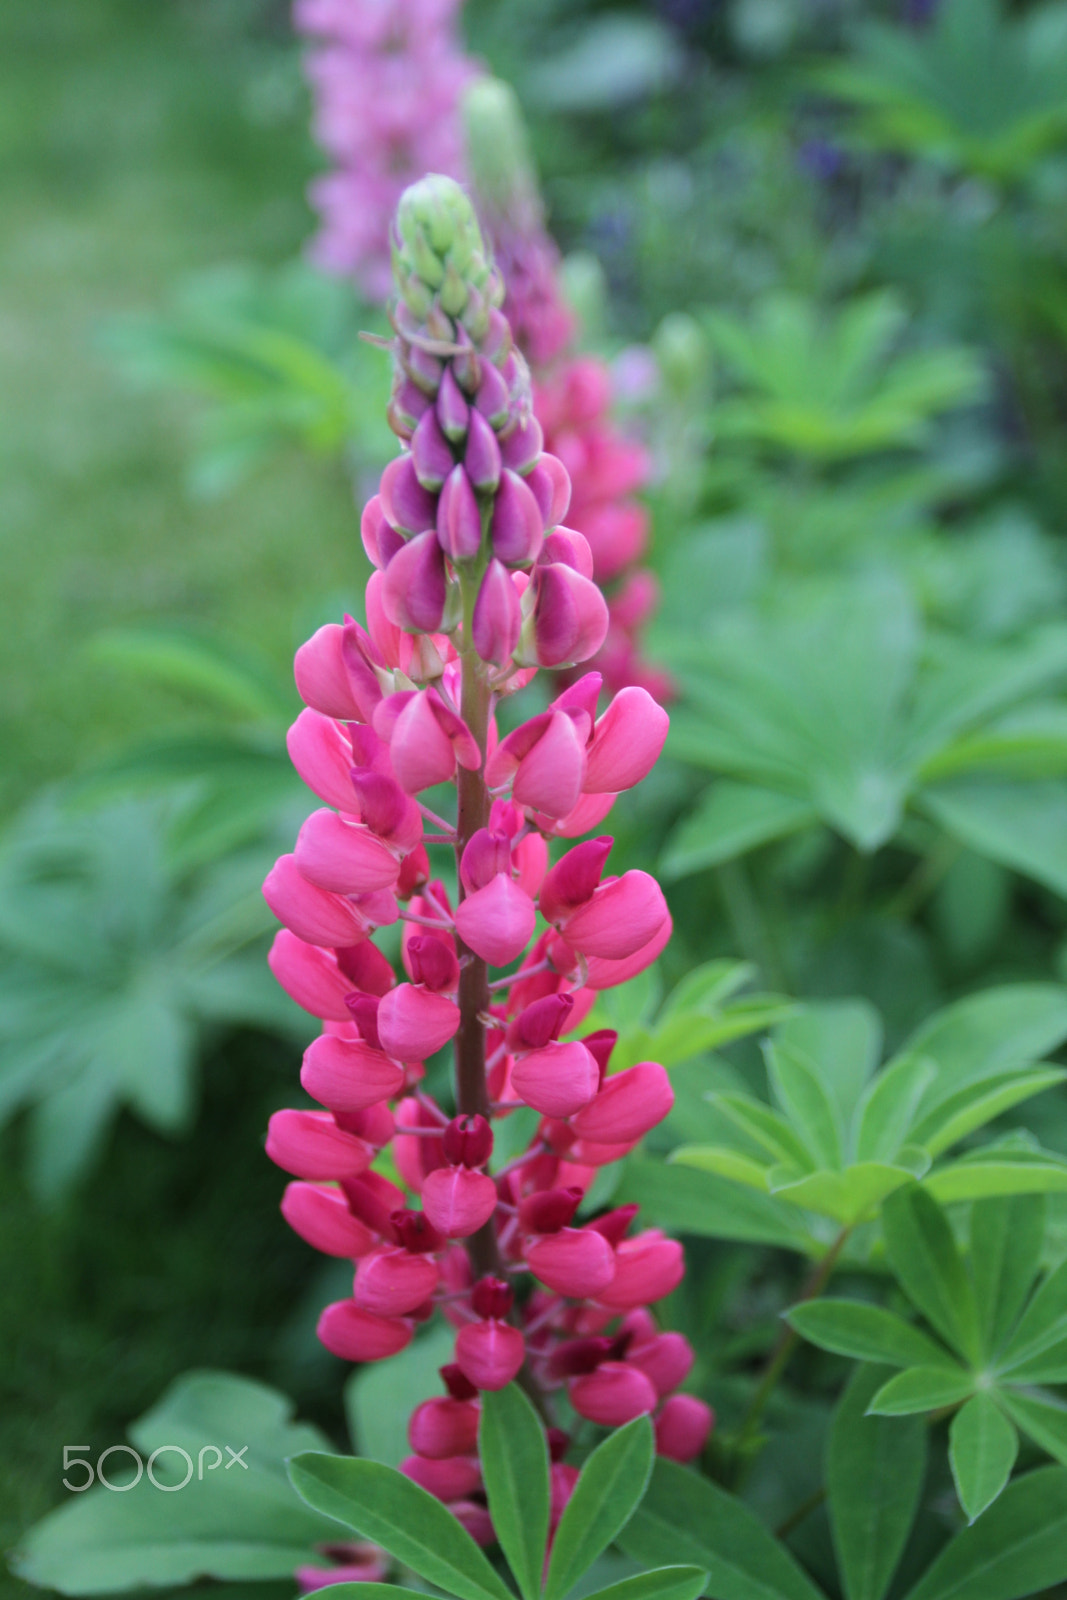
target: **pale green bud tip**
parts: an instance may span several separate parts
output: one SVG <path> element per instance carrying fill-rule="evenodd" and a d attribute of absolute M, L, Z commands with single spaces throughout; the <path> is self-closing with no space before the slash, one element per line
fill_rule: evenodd
<path fill-rule="evenodd" d="M 520 104 L 510 85 L 490 77 L 476 78 L 464 94 L 462 109 L 466 135 L 468 163 L 478 198 L 498 215 L 508 217 L 521 225 L 530 207 L 540 210 L 538 185 Z"/>
<path fill-rule="evenodd" d="M 490 263 L 471 200 L 456 181 L 440 174 L 431 174 L 405 189 L 397 209 L 393 255 L 394 272 L 399 293 L 421 315 L 428 296 L 443 291 L 453 315 L 462 309 L 469 287 L 481 288 L 489 277 Z"/>

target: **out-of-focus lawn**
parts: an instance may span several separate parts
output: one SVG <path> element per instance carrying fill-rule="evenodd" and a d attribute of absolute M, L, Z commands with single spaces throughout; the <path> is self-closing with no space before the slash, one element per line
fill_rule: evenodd
<path fill-rule="evenodd" d="M 359 535 L 343 476 L 291 456 L 223 503 L 191 503 L 184 488 L 188 417 L 177 402 L 132 393 L 99 350 L 99 328 L 111 315 L 159 306 L 179 275 L 250 254 L 267 263 L 293 255 L 310 224 L 300 196 L 313 158 L 303 132 L 305 109 L 282 15 L 272 33 L 265 8 L 211 0 L 5 0 L 0 13 L 0 557 L 4 623 L 0 636 L 0 806 L 7 811 L 48 781 L 179 709 L 175 701 L 89 661 L 85 644 L 102 628 L 162 619 L 216 627 L 283 662 L 317 597 L 345 591 Z M 284 1047 L 245 1035 L 204 1064 L 210 1089 L 194 1145 L 172 1146 L 124 1119 L 87 1194 L 53 1217 L 41 1217 L 21 1184 L 18 1128 L 5 1134 L 0 1151 L 0 1549 L 61 1498 L 63 1443 L 105 1448 L 188 1365 L 226 1365 L 301 1385 L 301 1366 L 284 1360 L 284 1333 L 316 1267 L 274 1211 L 283 1181 L 262 1157 L 261 1136 L 270 1108 L 286 1099 L 294 1067 Z M 4 1572 L 0 1596 L 32 1593 Z M 306 1403 L 318 1392 L 314 1371 L 303 1382 Z M 322 1387 L 336 1406 L 336 1373 Z"/>
<path fill-rule="evenodd" d="M 271 264 L 296 253 L 311 224 L 301 195 L 314 158 L 305 134 L 306 108 L 284 10 L 257 0 L 5 0 L 0 17 L 0 581 L 5 621 L 0 637 L 0 805 L 6 812 L 38 787 L 176 708 L 153 691 L 87 659 L 84 645 L 103 628 L 162 619 L 218 628 L 284 662 L 315 598 L 345 592 L 359 533 L 342 474 L 291 455 L 221 502 L 193 502 L 183 486 L 191 420 L 181 401 L 133 392 L 101 349 L 100 330 L 113 315 L 159 308 L 180 276 L 243 257 Z"/>

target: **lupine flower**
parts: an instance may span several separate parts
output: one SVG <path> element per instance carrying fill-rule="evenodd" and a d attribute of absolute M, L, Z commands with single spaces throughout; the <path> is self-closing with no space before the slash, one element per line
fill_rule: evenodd
<path fill-rule="evenodd" d="M 636 1207 L 586 1216 L 582 1208 L 597 1169 L 624 1154 L 671 1110 L 667 1073 L 653 1061 L 610 1072 L 615 1033 L 580 1031 L 598 990 L 642 970 L 670 937 L 670 916 L 659 885 L 643 871 L 605 876 L 613 840 L 606 834 L 565 846 L 550 866 L 549 841 L 573 839 L 602 821 L 618 792 L 639 782 L 658 758 L 668 718 L 643 687 L 625 687 L 597 717 L 603 678 L 582 664 L 600 645 L 607 614 L 584 536 L 558 524 L 570 497 L 564 468 L 544 451 L 532 415 L 528 373 L 500 307 L 504 291 L 464 194 L 447 178 L 428 179 L 404 193 L 394 232 L 396 371 L 390 419 L 404 447 L 361 519 L 371 561 L 366 628 L 351 619 L 321 628 L 297 654 L 296 680 L 307 705 L 289 733 L 294 764 L 326 807 L 313 813 L 263 888 L 281 922 L 270 963 L 282 986 L 324 1025 L 304 1055 L 300 1083 L 323 1110 L 281 1110 L 271 1118 L 266 1151 L 295 1181 L 286 1188 L 282 1214 L 312 1247 L 354 1263 L 353 1292 L 321 1313 L 319 1339 L 347 1361 L 387 1360 L 439 1306 L 456 1329 L 455 1360 L 441 1370 L 445 1392 L 414 1410 L 406 1469 L 484 1543 L 493 1538 L 476 1458 L 480 1394 L 524 1376 L 548 1406 L 565 1385 L 574 1409 L 602 1427 L 652 1413 L 668 1454 L 696 1453 L 710 1422 L 700 1402 L 676 1395 L 693 1361 L 685 1339 L 659 1330 L 647 1307 L 675 1289 L 685 1269 L 680 1246 L 654 1229 L 632 1234 Z M 495 708 L 531 679 L 531 658 L 558 654 L 578 676 L 546 708 L 500 738 Z M 540 1114 L 531 1142 L 516 1158 L 494 1159 L 494 1123 L 522 1105 Z M 425 1059 L 450 1043 L 456 1056 L 454 1111 L 424 1090 Z M 552 1430 L 554 1517 L 574 1486 L 566 1435 Z M 454 847 L 458 899 L 433 872 L 426 843 Z M 443 782 L 457 786 L 455 821 L 425 809 L 420 792 Z M 401 921 L 401 972 L 373 944 L 376 929 Z M 399 1183 L 376 1169 L 387 1144 Z"/>

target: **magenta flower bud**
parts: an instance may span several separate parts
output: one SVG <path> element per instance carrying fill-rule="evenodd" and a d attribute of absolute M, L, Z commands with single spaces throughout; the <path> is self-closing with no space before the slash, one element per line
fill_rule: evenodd
<path fill-rule="evenodd" d="M 359 1039 L 377 1051 L 381 1052 L 381 1043 L 377 1023 L 377 1017 L 381 996 L 354 992 L 346 996 L 346 1003 L 351 1018 L 357 1028 Z"/>
<path fill-rule="evenodd" d="M 375 1236 L 365 1224 L 351 1214 L 344 1196 L 338 1189 L 301 1181 L 288 1184 L 281 1202 L 281 1213 L 291 1228 L 314 1249 L 331 1256 L 348 1259 L 355 1259 L 364 1255 L 375 1246 Z"/>
<path fill-rule="evenodd" d="M 381 595 L 383 609 L 388 619 L 405 632 L 416 634 L 438 632 L 443 622 L 447 596 L 447 580 L 442 551 L 433 527 L 413 538 L 395 554 L 384 573 Z"/>
<path fill-rule="evenodd" d="M 355 1178 L 343 1180 L 341 1186 L 353 1214 L 375 1232 L 387 1238 L 394 1236 L 391 1216 L 406 1205 L 404 1191 L 371 1168 Z"/>
<path fill-rule="evenodd" d="M 460 865 L 461 881 L 469 894 L 484 887 L 498 874 L 509 872 L 511 863 L 511 848 L 509 835 L 483 828 L 473 834 L 465 847 Z"/>
<path fill-rule="evenodd" d="M 411 1342 L 413 1327 L 409 1321 L 380 1315 L 358 1308 L 353 1300 L 349 1299 L 327 1305 L 319 1319 L 316 1335 L 327 1350 L 345 1360 L 356 1362 L 378 1361 L 399 1353 Z"/>
<path fill-rule="evenodd" d="M 433 1294 L 438 1282 L 438 1266 L 432 1256 L 424 1253 L 412 1254 L 401 1248 L 386 1246 L 366 1255 L 360 1260 L 356 1271 L 353 1298 L 361 1309 L 386 1316 L 401 1316 L 413 1312 Z"/>
<path fill-rule="evenodd" d="M 373 1147 L 378 1152 L 393 1139 L 395 1132 L 395 1120 L 387 1105 L 380 1103 L 354 1111 L 333 1110 L 334 1119 L 345 1131 L 355 1134 Z"/>
<path fill-rule="evenodd" d="M 361 944 L 336 951 L 339 970 L 350 982 L 350 989 L 361 991 L 368 997 L 379 997 L 392 988 L 396 981 L 391 964 L 372 942 L 365 941 Z M 346 999 L 346 1021 L 352 1015 Z M 362 1038 L 368 1036 L 361 1031 Z"/>
<path fill-rule="evenodd" d="M 652 1229 L 622 1242 L 615 1252 L 615 1273 L 611 1285 L 597 1296 L 603 1305 L 624 1310 L 654 1302 L 673 1292 L 684 1276 L 684 1256 L 681 1245 L 675 1240 L 666 1237 L 658 1230 Z"/>
<path fill-rule="evenodd" d="M 359 708 L 361 721 L 370 721 L 382 697 L 382 688 L 378 673 L 387 670 L 387 664 L 368 632 L 351 618 L 346 618 L 341 638 L 343 660 L 353 696 Z"/>
<path fill-rule="evenodd" d="M 351 742 L 335 720 L 311 709 L 304 709 L 287 732 L 287 745 L 289 756 L 302 780 L 320 799 L 342 811 L 352 811 L 356 803 L 350 775 L 352 764 Z"/>
<path fill-rule="evenodd" d="M 490 536 L 494 555 L 507 566 L 525 566 L 537 559 L 543 543 L 544 527 L 540 507 L 526 480 L 507 469 L 502 472 L 490 522 Z M 607 614 L 605 605 L 605 632 Z"/>
<path fill-rule="evenodd" d="M 397 1243 L 407 1251 L 414 1254 L 436 1252 L 444 1246 L 445 1240 L 432 1226 L 423 1212 L 408 1208 L 401 1208 L 391 1213 L 390 1220 Z"/>
<path fill-rule="evenodd" d="M 301 1083 L 308 1094 L 333 1111 L 356 1112 L 396 1096 L 404 1086 L 404 1070 L 383 1053 L 361 1040 L 351 1040 L 324 1033 L 312 1042 L 304 1053 L 300 1076 Z"/>
<path fill-rule="evenodd" d="M 355 695 L 346 664 L 343 646 L 345 629 L 339 624 L 326 624 L 318 629 L 314 635 L 297 650 L 294 662 L 294 675 L 299 694 L 308 706 L 327 716 L 341 720 L 363 720 L 360 702 Z"/>
<path fill-rule="evenodd" d="M 514 1091 L 524 1102 L 546 1116 L 565 1119 L 588 1105 L 597 1094 L 600 1074 L 595 1059 L 583 1044 L 574 1041 L 567 1043 L 551 1043 L 516 1060 L 512 1067 L 511 1081 Z"/>
<path fill-rule="evenodd" d="M 442 361 L 417 345 L 405 347 L 403 353 L 404 366 L 414 383 L 429 396 L 435 396 L 439 388 L 443 371 Z"/>
<path fill-rule="evenodd" d="M 278 858 L 263 884 L 263 895 L 273 914 L 298 937 L 310 944 L 333 948 L 353 944 L 365 937 L 371 924 L 353 902 L 340 895 L 327 892 L 311 883 L 300 874 L 293 854 Z"/>
<path fill-rule="evenodd" d="M 498 1541 L 488 1508 L 476 1501 L 461 1500 L 450 1503 L 449 1509 L 461 1526 L 480 1547 L 487 1547 Z"/>
<path fill-rule="evenodd" d="M 565 1029 L 574 1006 L 574 996 L 566 992 L 547 995 L 528 1006 L 513 1020 L 508 1029 L 507 1042 L 515 1052 L 539 1049 L 556 1040 Z"/>
<path fill-rule="evenodd" d="M 416 934 L 406 941 L 404 948 L 405 964 L 413 981 L 437 993 L 454 992 L 459 978 L 459 964 L 455 953 L 448 942 L 435 934 Z"/>
<path fill-rule="evenodd" d="M 478 770 L 482 759 L 478 745 L 463 720 L 445 704 L 436 690 L 432 689 L 397 694 L 382 702 L 375 717 L 376 731 L 389 739 L 390 751 L 397 780 L 408 795 L 451 778 L 457 762 L 469 770 Z"/>
<path fill-rule="evenodd" d="M 582 514 L 583 531 L 592 550 L 598 581 L 609 582 L 641 555 L 648 541 L 649 523 L 647 509 L 637 504 L 615 504 L 608 502 L 584 508 Z"/>
<path fill-rule="evenodd" d="M 470 417 L 470 424 L 464 456 L 464 467 L 471 482 L 479 492 L 494 492 L 499 482 L 502 467 L 501 452 L 495 433 L 480 411 L 472 410 Z"/>
<path fill-rule="evenodd" d="M 394 891 L 398 899 L 408 899 L 429 881 L 431 874 L 429 859 L 425 847 L 420 844 L 404 858 L 397 884 Z"/>
<path fill-rule="evenodd" d="M 398 423 L 401 429 L 409 435 L 413 432 L 431 404 L 429 397 L 408 378 L 404 378 L 395 386 L 390 403 L 390 420 L 393 427 Z"/>
<path fill-rule="evenodd" d="M 522 657 L 529 664 L 552 667 L 583 662 L 595 654 L 605 641 L 609 620 L 607 606 L 599 588 L 573 568 L 561 562 L 537 568 L 535 576 L 536 594 L 533 611 L 523 630 Z"/>
<path fill-rule="evenodd" d="M 471 1382 L 480 1390 L 496 1391 L 504 1388 L 518 1375 L 525 1359 L 525 1342 L 521 1331 L 505 1322 L 491 1319 L 462 1327 L 457 1336 L 455 1350 L 457 1362 Z"/>
<path fill-rule="evenodd" d="M 453 468 L 454 459 L 450 445 L 439 424 L 435 411 L 431 407 L 422 416 L 411 439 L 411 457 L 416 475 L 422 488 L 432 493 L 439 491 Z"/>
<path fill-rule="evenodd" d="M 482 536 L 482 517 L 469 474 L 463 465 L 456 465 L 451 468 L 438 502 L 436 517 L 436 537 L 441 549 L 455 562 L 471 559 L 479 554 Z"/>
<path fill-rule="evenodd" d="M 562 923 L 580 907 L 589 901 L 599 885 L 607 859 L 613 844 L 612 836 L 600 836 L 595 839 L 584 841 L 567 852 L 549 871 L 543 883 L 539 901 L 542 914 L 549 923 Z"/>
<path fill-rule="evenodd" d="M 689 1342 L 681 1333 L 665 1332 L 627 1351 L 625 1359 L 630 1363 L 639 1367 L 652 1381 L 660 1398 L 667 1396 L 683 1382 L 691 1370 L 694 1360 L 694 1352 Z"/>
<path fill-rule="evenodd" d="M 400 537 L 389 526 L 386 520 L 379 495 L 374 495 L 367 502 L 362 511 L 360 527 L 363 546 L 368 558 L 375 567 L 380 568 L 385 566 L 389 557 L 400 541 Z M 382 536 L 387 528 L 391 544 L 385 555 L 382 549 Z"/>
<path fill-rule="evenodd" d="M 584 535 L 572 529 L 557 527 L 546 535 L 541 558 L 543 564 L 561 563 L 572 568 L 587 579 L 594 579 L 594 564 L 592 552 Z"/>
<path fill-rule="evenodd" d="M 509 420 L 510 398 L 507 382 L 501 371 L 490 361 L 482 361 L 480 379 L 474 399 L 475 408 L 493 428 L 501 428 Z"/>
<path fill-rule="evenodd" d="M 450 1040 L 458 1029 L 460 1018 L 459 1009 L 452 1001 L 427 989 L 407 984 L 400 984 L 381 999 L 378 1011 L 377 1021 L 382 1047 L 386 1054 L 400 1061 L 421 1061 L 434 1053 Z"/>
<path fill-rule="evenodd" d="M 431 1460 L 442 1460 L 475 1454 L 477 1449 L 479 1408 L 469 1400 L 437 1397 L 421 1403 L 413 1412 L 408 1425 L 408 1441 L 416 1455 Z"/>
<path fill-rule="evenodd" d="M 663 1067 L 657 1063 L 645 1062 L 636 1065 L 605 1080 L 595 1100 L 575 1115 L 570 1125 L 580 1138 L 600 1143 L 625 1144 L 638 1140 L 668 1115 L 675 1101 L 669 1078 Z"/>
<path fill-rule="evenodd" d="M 600 885 L 589 899 L 563 920 L 561 930 L 568 944 L 585 956 L 619 960 L 632 955 L 656 935 L 669 916 L 663 893 L 655 879 L 640 870 L 631 870 L 618 879 Z"/>
<path fill-rule="evenodd" d="M 472 1400 L 477 1398 L 477 1389 L 463 1373 L 457 1364 L 453 1362 L 441 1366 L 438 1370 L 449 1396 L 455 1400 Z"/>
<path fill-rule="evenodd" d="M 485 1276 L 474 1285 L 471 1298 L 471 1306 L 476 1315 L 482 1318 L 501 1319 L 506 1318 L 511 1311 L 514 1300 L 514 1293 L 510 1284 L 500 1278 Z"/>
<path fill-rule="evenodd" d="M 569 1340 L 556 1346 L 549 1359 L 549 1371 L 554 1378 L 568 1378 L 586 1375 L 596 1370 L 612 1353 L 614 1340 L 601 1336 L 593 1336 Z"/>
<path fill-rule="evenodd" d="M 505 737 L 498 745 L 486 763 L 486 782 L 494 788 L 511 780 L 513 801 L 551 817 L 564 816 L 577 804 L 585 774 L 585 749 L 574 720 L 567 712 L 551 709 L 537 715 Z"/>
<path fill-rule="evenodd" d="M 583 1196 L 582 1189 L 571 1186 L 536 1192 L 522 1200 L 519 1207 L 519 1219 L 521 1227 L 528 1232 L 547 1235 L 558 1232 L 569 1225 L 580 1206 Z"/>
<path fill-rule="evenodd" d="M 450 1121 L 445 1130 L 442 1141 L 443 1151 L 447 1162 L 472 1168 L 480 1168 L 488 1161 L 493 1149 L 493 1135 L 487 1119 L 479 1114 L 457 1116 Z M 503 1315 L 507 1312 L 479 1312 L 479 1315 Z"/>
<path fill-rule="evenodd" d="M 445 368 L 436 403 L 437 419 L 446 438 L 454 444 L 458 444 L 465 436 L 469 423 L 469 405 L 457 382 L 451 364 Z"/>
<path fill-rule="evenodd" d="M 274 1113 L 270 1118 L 266 1143 L 266 1153 L 277 1165 L 294 1176 L 313 1181 L 321 1181 L 360 1175 L 370 1164 L 373 1154 L 365 1142 L 341 1130 L 329 1113 L 285 1109 Z"/>
<path fill-rule="evenodd" d="M 423 830 L 421 814 L 417 805 L 391 777 L 369 768 L 352 767 L 349 774 L 349 781 L 359 819 L 375 834 L 402 849 L 409 850 L 421 840 Z"/>
<path fill-rule="evenodd" d="M 674 1395 L 665 1402 L 654 1424 L 657 1454 L 684 1464 L 695 1459 L 702 1452 L 714 1425 L 715 1413 L 705 1402 L 691 1395 Z"/>
<path fill-rule="evenodd" d="M 387 521 L 400 532 L 410 535 L 420 533 L 435 526 L 436 496 L 420 485 L 411 454 L 404 454 L 388 463 L 382 474 L 380 490 L 382 507 Z"/>
<path fill-rule="evenodd" d="M 503 463 L 508 467 L 521 475 L 526 475 L 534 468 L 542 455 L 544 439 L 542 429 L 535 416 L 531 414 L 508 433 L 502 444 Z"/>
<path fill-rule="evenodd" d="M 658 758 L 666 738 L 670 718 L 643 688 L 628 686 L 619 691 L 595 726 L 586 759 L 586 772 L 583 787 L 587 793 L 618 792 L 633 787 L 647 775 Z"/>
<path fill-rule="evenodd" d="M 606 1212 L 590 1222 L 588 1226 L 601 1233 L 615 1248 L 621 1243 L 639 1210 L 638 1205 L 631 1203 Z"/>
<path fill-rule="evenodd" d="M 553 454 L 543 453 L 539 460 L 525 478 L 537 502 L 541 515 L 543 528 L 549 529 L 560 525 L 569 508 L 571 497 L 571 479 L 564 464 Z"/>
<path fill-rule="evenodd" d="M 478 1231 L 493 1215 L 498 1201 L 495 1182 L 484 1173 L 461 1165 L 440 1167 L 428 1175 L 422 1189 L 423 1208 L 434 1227 L 448 1238 L 465 1238 Z"/>
<path fill-rule="evenodd" d="M 538 1238 L 525 1249 L 525 1261 L 535 1277 L 549 1289 L 574 1299 L 600 1298 L 612 1281 L 615 1271 L 615 1256 L 611 1247 L 601 1234 L 587 1228 L 575 1229 L 565 1227 L 561 1230 Z"/>
<path fill-rule="evenodd" d="M 437 1498 L 446 1503 L 469 1496 L 480 1489 L 482 1481 L 481 1472 L 477 1461 L 461 1456 L 432 1460 L 413 1455 L 406 1458 L 400 1463 L 400 1471 Z"/>
<path fill-rule="evenodd" d="M 499 873 L 484 887 L 467 896 L 459 905 L 456 912 L 456 930 L 464 945 L 493 966 L 502 966 L 517 958 L 525 948 L 534 930 L 536 915 L 533 900 L 507 873 Z"/>
<path fill-rule="evenodd" d="M 584 1036 L 582 1041 L 594 1056 L 599 1066 L 602 1085 L 606 1075 L 612 1054 L 619 1037 L 617 1031 L 612 1029 L 602 1029 Z"/>
<path fill-rule="evenodd" d="M 334 956 L 325 949 L 309 945 L 284 928 L 276 936 L 268 956 L 268 962 L 275 978 L 297 1005 L 314 1016 L 331 1021 L 348 1021 L 350 1016 L 344 998 L 353 986 L 341 971 Z"/>
<path fill-rule="evenodd" d="M 297 838 L 294 856 L 296 867 L 308 882 L 337 894 L 360 894 L 394 885 L 399 873 L 399 860 L 370 829 L 359 823 L 349 821 L 331 810 L 321 809 L 312 813 L 302 826 Z M 359 942 L 354 940 L 336 940 L 337 944 Z"/>
<path fill-rule="evenodd" d="M 626 982 L 653 963 L 668 943 L 672 932 L 672 921 L 668 914 L 655 935 L 632 955 L 622 960 L 611 960 L 590 956 L 586 963 L 586 989 L 596 991 L 614 987 Z"/>
<path fill-rule="evenodd" d="M 649 1378 L 640 1370 L 621 1362 L 606 1362 L 589 1375 L 573 1379 L 569 1386 L 569 1398 L 578 1414 L 601 1426 L 618 1427 L 654 1410 L 657 1403 L 656 1391 Z"/>
<path fill-rule="evenodd" d="M 522 622 L 520 598 L 510 574 L 501 562 L 494 557 L 489 562 L 481 581 L 473 612 L 472 637 L 475 648 L 481 659 L 499 666 L 507 665 L 519 640 Z"/>

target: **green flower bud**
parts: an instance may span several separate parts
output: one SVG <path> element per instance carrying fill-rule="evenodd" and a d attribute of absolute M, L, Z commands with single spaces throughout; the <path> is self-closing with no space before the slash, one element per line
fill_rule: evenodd
<path fill-rule="evenodd" d="M 482 289 L 488 277 L 491 266 L 471 202 L 461 187 L 450 178 L 433 173 L 404 191 L 398 206 L 394 244 L 394 273 L 400 295 L 417 315 L 426 316 L 426 291 L 436 296 L 443 310 L 454 317 L 464 312 L 471 287 Z"/>

